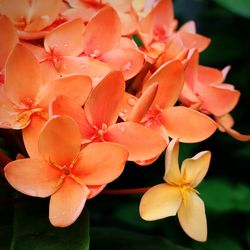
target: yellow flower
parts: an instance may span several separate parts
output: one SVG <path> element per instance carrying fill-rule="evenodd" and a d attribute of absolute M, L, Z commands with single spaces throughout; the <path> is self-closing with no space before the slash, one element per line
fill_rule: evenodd
<path fill-rule="evenodd" d="M 183 162 L 180 170 L 178 162 L 179 147 L 179 143 L 177 139 L 173 139 L 170 143 L 167 149 L 166 154 L 164 181 L 167 182 L 155 186 L 149 189 L 143 196 L 140 203 L 140 215 L 144 220 L 151 221 L 164 218 L 170 216 L 178 215 L 179 221 L 185 233 L 195 240 L 203 242 L 207 240 L 207 226 L 204 202 L 198 197 L 198 192 L 195 188 L 202 180 L 206 174 L 208 169 L 211 157 L 211 153 L 208 151 L 204 151 L 197 154 L 192 158 L 186 159 Z"/>

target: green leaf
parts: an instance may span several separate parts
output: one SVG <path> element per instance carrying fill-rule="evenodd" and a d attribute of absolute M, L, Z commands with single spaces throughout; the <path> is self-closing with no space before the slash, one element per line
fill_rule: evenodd
<path fill-rule="evenodd" d="M 250 1 L 248 0 L 213 0 L 217 3 L 223 7 L 241 16 L 245 17 L 250 18 Z"/>
<path fill-rule="evenodd" d="M 191 250 L 188 248 L 177 245 L 170 241 L 160 236 L 155 236 L 122 229 L 107 227 L 95 227 L 91 229 L 91 242 L 90 249 L 97 250 L 106 250 L 104 249 L 111 250 L 109 249 L 130 250 L 164 250 L 168 249 L 175 250 Z"/>
<path fill-rule="evenodd" d="M 66 228 L 55 228 L 49 223 L 47 211 L 44 208 L 48 206 L 47 202 L 36 202 L 32 201 L 16 205 L 15 210 L 14 228 L 14 232 L 12 240 L 12 245 L 11 250 L 89 250 L 89 224 L 88 213 L 85 208 L 81 215 L 74 224 Z"/>
<path fill-rule="evenodd" d="M 250 187 L 242 184 L 232 184 L 222 179 L 212 179 L 214 180 L 204 181 L 198 189 L 201 194 L 201 196 L 204 200 L 207 207 L 217 212 L 229 212 L 234 210 L 244 212 L 250 212 L 250 199 L 249 201 L 250 193 Z"/>

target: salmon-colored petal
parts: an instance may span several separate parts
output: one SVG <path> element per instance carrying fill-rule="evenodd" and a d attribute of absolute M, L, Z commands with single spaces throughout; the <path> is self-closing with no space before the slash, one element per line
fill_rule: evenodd
<path fill-rule="evenodd" d="M 118 117 L 118 115 L 123 96 L 125 92 L 125 83 L 121 72 L 117 71 L 113 71 L 108 74 L 94 89 L 86 102 L 85 107 L 85 111 L 88 121 L 93 125 L 101 129 L 103 123 L 108 126 L 115 123 Z"/>
<path fill-rule="evenodd" d="M 126 13 L 127 12 L 118 11 L 117 14 L 118 14 L 121 21 L 121 35 L 125 36 L 133 34 L 136 30 L 138 22 L 136 14 L 131 9 L 130 12 Z"/>
<path fill-rule="evenodd" d="M 46 120 L 37 114 L 33 114 L 30 122 L 28 126 L 22 130 L 22 134 L 25 147 L 27 152 L 31 159 L 32 158 L 40 158 L 42 157 L 38 149 L 38 141 L 41 131 L 43 127 L 46 122 Z"/>
<path fill-rule="evenodd" d="M 40 93 L 40 105 L 44 107 L 47 107 L 51 101 L 55 98 L 60 95 L 63 95 L 73 99 L 80 105 L 83 105 L 89 95 L 92 88 L 92 84 L 91 79 L 87 76 L 81 75 L 77 74 L 79 75 L 72 75 L 59 78 L 49 83 L 44 86 Z"/>
<path fill-rule="evenodd" d="M 177 107 L 171 107 L 164 110 L 162 114 L 162 123 L 165 127 L 170 137 L 175 138 L 179 138 L 180 142 L 192 143 L 201 141 L 206 139 L 212 135 L 216 131 L 217 127 L 216 123 L 209 117 L 199 112 L 189 108 L 179 106 Z"/>
<path fill-rule="evenodd" d="M 83 37 L 83 50 L 85 54 L 91 56 L 93 55 L 97 57 L 102 55 L 107 52 L 117 47 L 118 46 L 121 34 L 121 24 L 118 16 L 114 9 L 110 7 L 105 7 L 100 10 L 89 22 L 86 27 Z M 102 30 L 102 32 L 99 31 Z"/>
<path fill-rule="evenodd" d="M 179 184 L 182 179 L 178 161 L 179 153 L 179 143 L 178 139 L 173 139 L 169 144 L 166 151 L 165 156 L 165 171 L 163 179 L 168 183 L 171 184 Z"/>
<path fill-rule="evenodd" d="M 196 25 L 194 21 L 189 21 L 185 23 L 180 27 L 179 31 L 183 31 L 191 33 L 196 33 Z"/>
<path fill-rule="evenodd" d="M 154 83 L 150 86 L 149 86 L 138 100 L 131 109 L 127 116 L 127 120 L 130 121 L 136 122 L 140 122 L 152 104 L 154 100 L 158 90 L 158 82 Z"/>
<path fill-rule="evenodd" d="M 84 25 L 81 19 L 75 19 L 75 20 L 68 22 L 64 23 L 56 28 L 45 37 L 44 42 L 44 46 L 47 52 L 49 52 L 53 54 L 54 55 L 77 56 L 83 51 L 83 47 L 82 38 L 84 30 Z"/>
<path fill-rule="evenodd" d="M 80 151 L 80 132 L 77 124 L 72 118 L 64 116 L 54 116 L 46 123 L 41 132 L 38 143 L 38 148 L 40 152 L 47 161 L 57 164 L 61 166 L 65 165 L 69 166 L 72 162 L 78 155 Z"/>
<path fill-rule="evenodd" d="M 62 17 L 63 17 L 67 20 L 75 20 L 77 18 L 81 18 L 84 23 L 86 23 L 96 14 L 96 10 L 92 9 L 93 8 L 89 8 L 85 7 L 87 8 L 69 8 L 64 11 L 61 13 L 60 13 Z M 68 0 L 67 2 L 69 2 Z"/>
<path fill-rule="evenodd" d="M 1 34 L 0 39 L 0 71 L 4 68 L 7 58 L 17 43 L 18 42 L 18 38 L 16 30 L 14 26 L 9 19 L 5 16 L 1 16 L 0 19 L 0 30 Z"/>
<path fill-rule="evenodd" d="M 35 40 L 44 38 L 44 37 L 50 32 L 45 30 L 41 31 L 33 32 L 28 32 L 20 30 L 17 30 L 17 31 L 19 38 L 19 39 L 24 40 Z"/>
<path fill-rule="evenodd" d="M 231 66 L 229 65 L 227 66 L 221 70 L 221 72 L 223 75 L 223 81 L 224 81 L 228 74 L 231 68 Z"/>
<path fill-rule="evenodd" d="M 184 83 L 184 85 L 181 94 L 179 98 L 179 101 L 184 105 L 188 107 L 194 107 L 194 105 L 197 106 L 197 110 L 199 108 L 201 104 L 201 100 L 199 98 L 194 92 L 191 88 L 187 83 Z"/>
<path fill-rule="evenodd" d="M 164 183 L 155 186 L 149 189 L 143 196 L 140 202 L 139 210 L 140 214 L 140 215 L 144 220 L 151 221 L 161 219 L 167 217 L 176 215 L 177 212 L 181 204 L 182 199 L 180 191 L 178 187 L 168 185 L 168 184 Z"/>
<path fill-rule="evenodd" d="M 93 87 L 94 87 L 99 84 L 99 83 L 108 73 L 112 71 L 111 67 L 106 63 L 100 61 L 86 56 L 76 57 L 66 56 L 62 58 L 57 62 L 57 67 L 58 73 L 63 74 L 61 75 L 76 74 L 82 74 L 90 77 L 91 78 Z"/>
<path fill-rule="evenodd" d="M 49 196 L 57 190 L 58 186 L 58 182 L 61 172 L 57 169 L 52 167 L 47 163 L 43 160 L 35 159 L 19 159 L 8 163 L 4 169 L 5 176 L 9 183 L 18 191 L 31 196 L 41 197 L 45 197 Z"/>
<path fill-rule="evenodd" d="M 160 123 L 155 122 L 151 123 L 149 122 L 148 124 L 146 123 L 147 124 L 141 123 L 145 126 L 151 129 L 159 135 L 165 140 L 168 145 L 169 141 L 169 136 L 165 127 Z"/>
<path fill-rule="evenodd" d="M 39 63 L 29 50 L 23 46 L 18 43 L 9 57 L 6 64 L 6 77 L 4 86 L 5 92 L 9 99 L 14 103 L 18 105 L 31 106 L 37 96 L 38 92 L 42 85 L 41 75 Z"/>
<path fill-rule="evenodd" d="M 112 51 L 106 53 L 102 56 L 102 60 L 108 64 L 112 69 L 122 71 L 124 76 L 125 80 L 127 80 L 131 78 L 137 74 L 141 69 L 143 65 L 144 61 L 144 54 L 138 50 L 130 48 L 126 49 L 118 49 L 110 50 Z"/>
<path fill-rule="evenodd" d="M 224 77 L 221 71 L 217 69 L 209 67 L 207 67 L 199 65 L 198 68 L 198 79 L 201 83 L 206 84 L 213 84 L 222 83 Z"/>
<path fill-rule="evenodd" d="M 128 151 L 124 147 L 120 145 L 115 143 L 105 142 L 101 142 L 99 143 L 92 143 L 85 147 L 81 152 L 78 160 L 74 168 L 74 174 L 82 179 L 83 182 L 87 185 L 99 185 L 106 184 L 110 182 L 119 177 L 123 170 L 128 157 Z"/>
<path fill-rule="evenodd" d="M 88 188 L 79 184 L 70 178 L 65 178 L 65 179 L 60 189 L 51 196 L 49 207 L 49 219 L 52 225 L 58 227 L 66 227 L 74 223 L 81 213 L 84 207 L 87 198 L 90 192 Z"/>
<path fill-rule="evenodd" d="M 203 242 L 206 241 L 207 237 L 207 226 L 205 210 L 204 204 L 197 194 L 191 191 L 187 191 L 184 196 L 184 200 L 180 207 L 179 211 L 178 212 L 178 218 L 181 225 L 186 234 L 189 235 L 192 239 Z"/>
<path fill-rule="evenodd" d="M 180 61 L 176 60 L 163 64 L 151 77 L 150 77 L 144 85 L 143 89 L 143 93 L 144 92 L 146 88 L 154 83 L 158 83 L 158 89 L 153 105 L 157 105 L 161 108 L 163 108 L 174 105 L 176 101 L 177 101 L 183 86 L 184 80 L 184 72 L 183 67 Z"/>
<path fill-rule="evenodd" d="M 198 70 L 199 58 L 199 54 L 197 50 L 195 49 L 191 49 L 189 53 L 188 60 L 187 64 L 185 68 L 185 81 L 188 86 L 194 91 L 195 89 L 196 84 L 198 80 Z"/>
<path fill-rule="evenodd" d="M 115 142 L 123 145 L 129 152 L 129 156 L 128 160 L 133 161 L 144 161 L 155 157 L 159 155 L 163 151 L 166 146 L 166 143 L 164 139 L 152 130 L 141 125 L 133 122 L 122 122 L 116 124 L 109 128 L 107 132 L 104 136 L 104 139 L 107 141 Z"/>
<path fill-rule="evenodd" d="M 182 164 L 181 171 L 181 173 L 185 181 L 191 185 L 191 186 L 196 187 L 202 180 L 206 174 L 208 170 L 210 162 L 211 156 L 211 152 L 207 151 L 204 151 L 197 154 L 193 157 L 188 159 L 185 159 Z"/>
<path fill-rule="evenodd" d="M 205 85 L 199 84 L 198 89 L 199 87 L 199 93 L 202 100 L 201 110 L 209 111 L 211 113 L 217 116 L 220 116 L 230 112 L 237 104 L 239 100 L 240 96 L 240 92 L 237 90 L 227 88 L 226 84 L 212 85 Z M 233 84 L 229 86 L 233 87 Z"/>
<path fill-rule="evenodd" d="M 189 32 L 181 31 L 183 32 L 179 32 L 180 37 L 183 42 L 184 46 L 189 49 L 195 48 L 200 52 L 204 51 L 209 45 L 211 41 L 211 39 L 202 35 L 190 33 Z"/>
<path fill-rule="evenodd" d="M 51 116 L 56 115 L 65 115 L 70 117 L 74 119 L 78 125 L 79 127 L 82 139 L 81 142 L 84 143 L 88 143 L 92 141 L 92 137 L 96 134 L 96 130 L 90 125 L 87 119 L 84 111 L 82 107 L 77 103 L 73 100 L 65 96 L 59 96 L 51 103 L 50 108 L 50 114 Z"/>
<path fill-rule="evenodd" d="M 88 199 L 92 199 L 93 198 L 103 191 L 103 190 L 106 186 L 106 184 L 102 185 L 92 185 L 94 186 L 88 185 L 88 190 L 89 188 L 90 194 L 88 195 Z"/>
<path fill-rule="evenodd" d="M 231 136 L 237 140 L 242 141 L 250 141 L 250 135 L 242 134 L 232 128 L 233 124 L 234 126 L 234 121 L 231 115 L 229 114 L 227 114 L 220 117 L 215 117 L 215 121 L 218 123 L 219 127 L 219 128 L 222 132 L 226 132 L 227 133 Z"/>

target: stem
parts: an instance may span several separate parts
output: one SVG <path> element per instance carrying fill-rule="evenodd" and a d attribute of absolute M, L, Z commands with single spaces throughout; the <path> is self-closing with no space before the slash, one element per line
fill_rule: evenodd
<path fill-rule="evenodd" d="M 142 187 L 144 188 L 139 188 L 123 189 L 106 189 L 102 191 L 102 194 L 111 195 L 121 195 L 136 194 L 140 194 L 144 193 L 149 189 L 152 187 Z"/>

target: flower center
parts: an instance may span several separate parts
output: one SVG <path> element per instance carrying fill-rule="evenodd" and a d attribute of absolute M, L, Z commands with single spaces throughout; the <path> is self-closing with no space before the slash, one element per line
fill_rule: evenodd
<path fill-rule="evenodd" d="M 160 118 L 160 114 L 161 116 L 162 110 L 158 105 L 155 105 L 151 107 L 150 108 L 144 117 L 141 122 L 144 126 L 149 127 L 150 127 L 155 124 L 159 124 L 161 123 Z"/>

